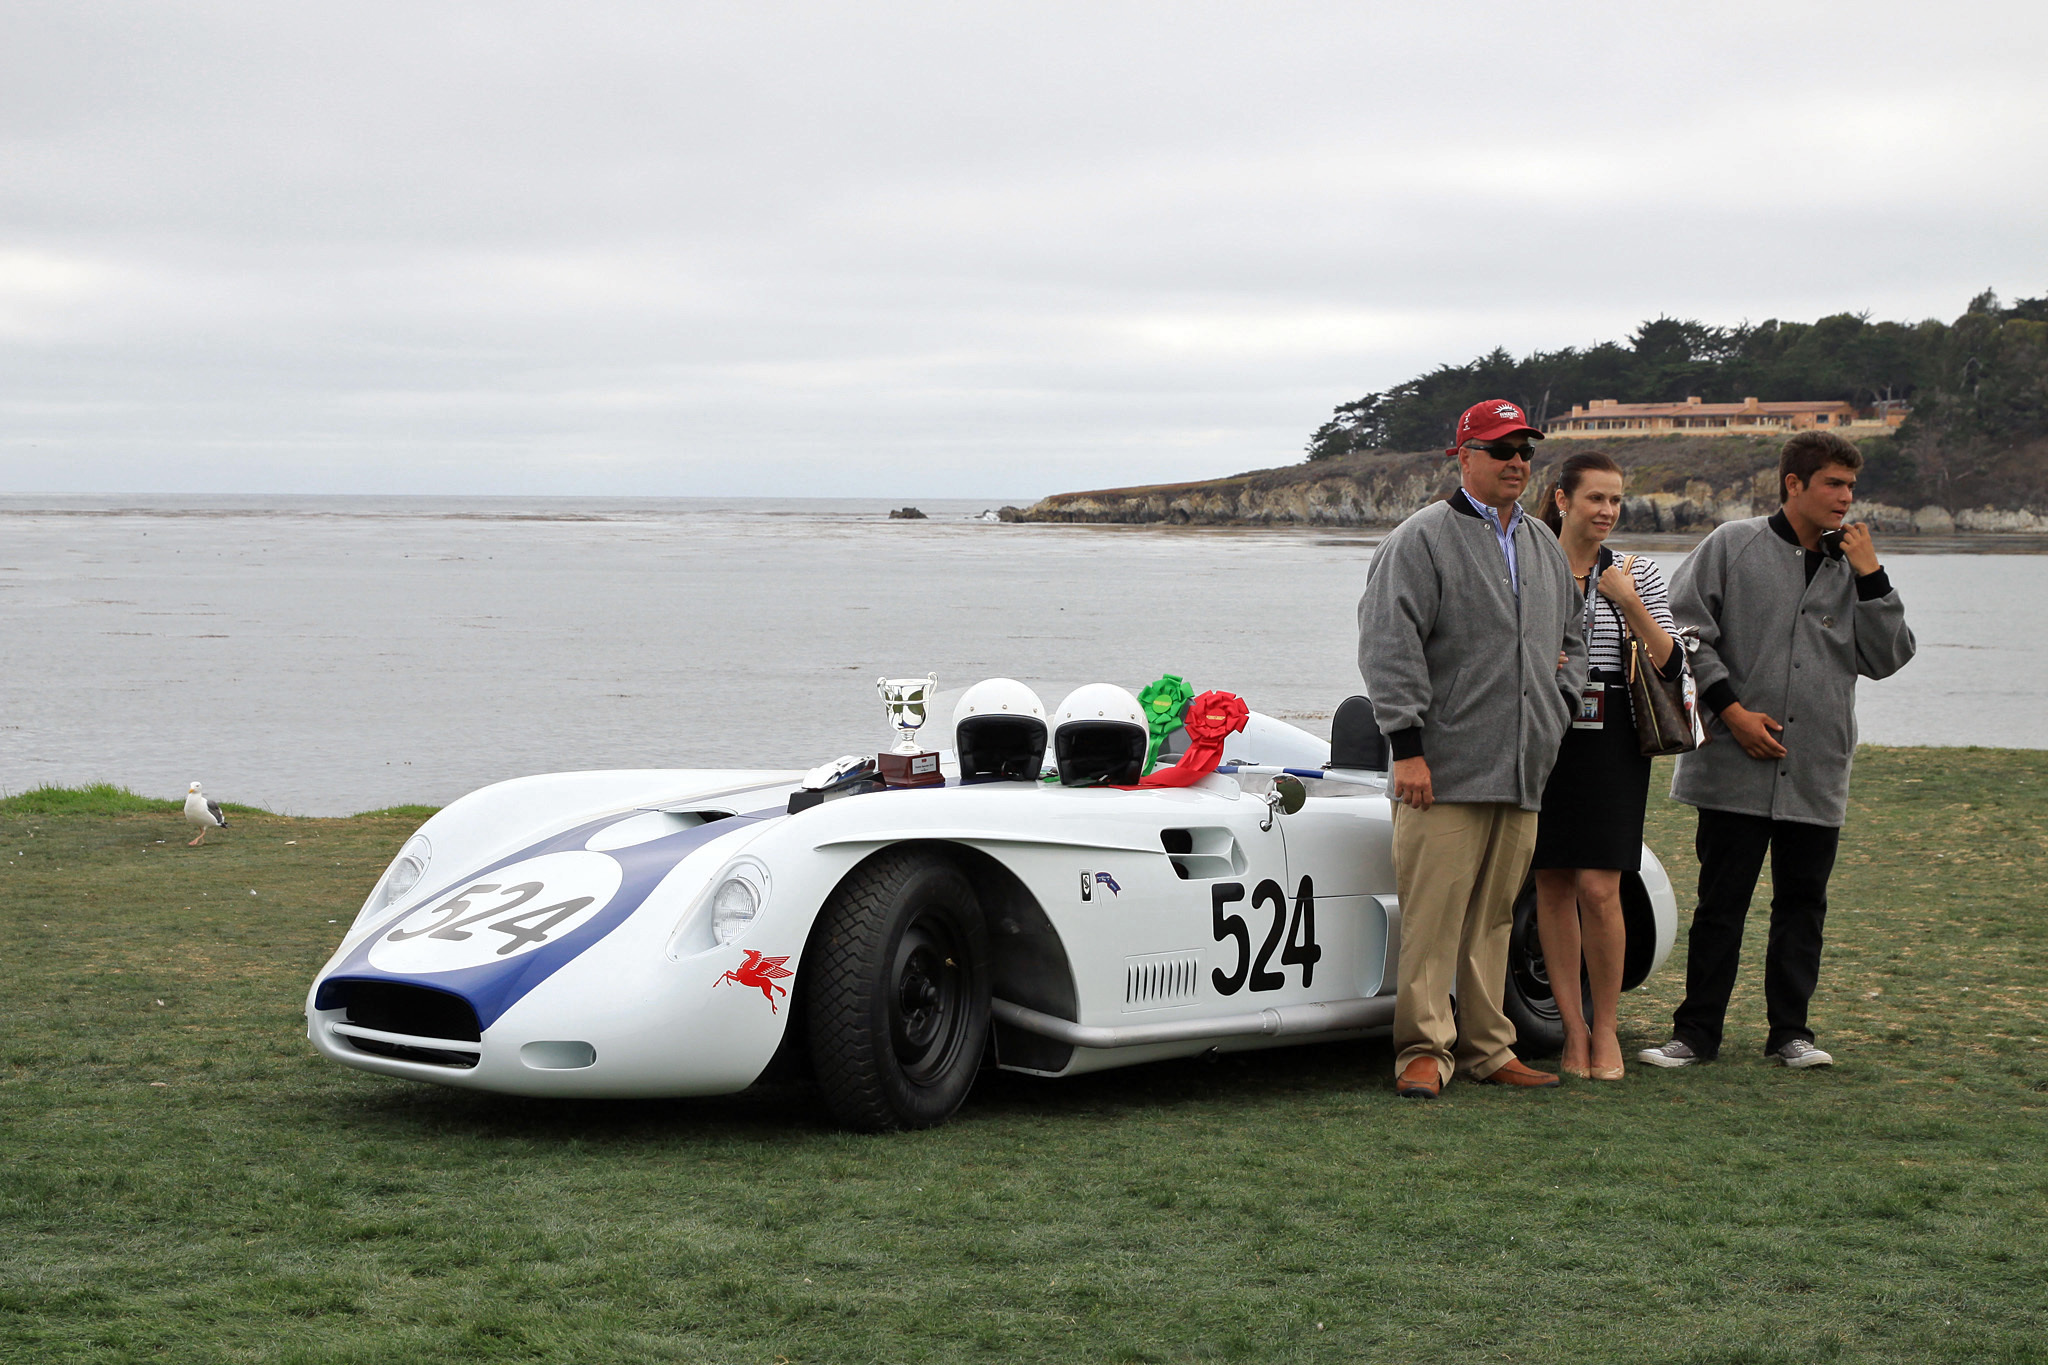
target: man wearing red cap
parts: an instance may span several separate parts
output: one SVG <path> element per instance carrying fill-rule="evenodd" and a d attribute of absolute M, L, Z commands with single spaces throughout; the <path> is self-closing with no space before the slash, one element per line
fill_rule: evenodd
<path fill-rule="evenodd" d="M 1457 1069 L 1482 1082 L 1534 1088 L 1557 1085 L 1556 1076 L 1524 1066 L 1514 1055 L 1515 1030 L 1501 1008 L 1513 903 L 1530 864 L 1541 797 L 1587 671 L 1577 598 L 1567 560 L 1547 527 L 1518 506 L 1530 478 L 1531 442 L 1543 438 L 1514 403 L 1492 399 L 1465 410 L 1455 428 L 1462 486 L 1448 498 L 1414 513 L 1389 535 L 1373 556 L 1359 610 L 1359 662 L 1377 722 L 1391 746 L 1395 868 L 1401 911 L 1395 1040 L 1398 1095 L 1433 1099 Z"/>

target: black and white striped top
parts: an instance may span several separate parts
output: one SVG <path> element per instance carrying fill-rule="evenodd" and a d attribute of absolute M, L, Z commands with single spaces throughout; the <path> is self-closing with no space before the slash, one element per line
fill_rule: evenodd
<path fill-rule="evenodd" d="M 1589 586 L 1590 612 L 1585 624 L 1589 668 L 1596 671 L 1625 672 L 1626 658 L 1623 647 L 1625 620 L 1619 606 L 1597 591 L 1598 574 L 1606 564 L 1619 564 L 1625 556 L 1619 556 L 1603 547 Z M 1638 555 L 1630 568 L 1638 593 L 1654 620 L 1668 632 L 1676 632 L 1676 625 L 1670 610 L 1668 592 L 1661 572 L 1648 556 Z"/>

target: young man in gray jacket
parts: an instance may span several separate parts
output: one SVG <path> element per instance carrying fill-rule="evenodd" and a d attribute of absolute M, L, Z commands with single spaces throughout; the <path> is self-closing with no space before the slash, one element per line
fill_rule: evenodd
<path fill-rule="evenodd" d="M 1671 1068 L 1716 1058 L 1737 970 L 1744 923 L 1766 851 L 1770 853 L 1774 888 L 1765 959 L 1766 1055 L 1774 1062 L 1799 1069 L 1831 1064 L 1808 1025 L 1808 1004 L 1818 981 L 1827 888 L 1845 815 L 1856 730 L 1854 707 L 1856 678 L 1886 678 L 1910 661 L 1916 646 L 1900 600 L 1879 562 L 1867 525 L 1843 527 L 1862 460 L 1856 446 L 1836 433 L 1810 430 L 1791 437 L 1781 452 L 1779 513 L 1718 526 L 1673 575 L 1671 603 L 1679 625 L 1698 627 L 1700 644 L 1692 663 L 1714 743 L 1679 758 L 1671 794 L 1698 809 L 1699 902 L 1688 937 L 1687 996 L 1675 1014 L 1672 1041 L 1637 1054 L 1642 1062 Z"/>
<path fill-rule="evenodd" d="M 1565 558 L 1550 530 L 1517 504 L 1529 481 L 1531 440 L 1542 438 L 1515 405 L 1496 399 L 1467 409 L 1456 428 L 1462 485 L 1449 499 L 1417 511 L 1392 532 L 1375 551 L 1358 611 L 1360 666 L 1377 722 L 1391 745 L 1395 867 L 1401 914 L 1395 1025 L 1397 1094 L 1432 1099 L 1458 1068 L 1480 1081 L 1526 1087 L 1555 1086 L 1558 1077 L 1524 1066 L 1512 1053 L 1517 1034 L 1501 1009 L 1513 902 L 1529 867 L 1542 794 L 1586 677 L 1579 599 Z M 1455 984 L 1460 1017 L 1450 1008 Z"/>

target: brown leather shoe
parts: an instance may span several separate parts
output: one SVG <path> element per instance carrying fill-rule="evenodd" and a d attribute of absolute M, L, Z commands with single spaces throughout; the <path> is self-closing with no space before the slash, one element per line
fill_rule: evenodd
<path fill-rule="evenodd" d="M 1533 1069 L 1512 1058 L 1498 1069 L 1481 1079 L 1484 1084 L 1505 1085 L 1526 1088 L 1544 1088 L 1555 1087 L 1560 1084 L 1558 1076 Z"/>
<path fill-rule="evenodd" d="M 1424 1056 L 1413 1059 L 1402 1072 L 1397 1081 L 1396 1092 L 1398 1096 L 1408 1098 L 1437 1098 L 1441 1089 L 1441 1077 L 1437 1062 L 1433 1057 Z"/>

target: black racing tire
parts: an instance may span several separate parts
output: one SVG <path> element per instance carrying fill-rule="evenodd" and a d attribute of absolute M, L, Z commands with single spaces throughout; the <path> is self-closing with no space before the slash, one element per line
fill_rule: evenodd
<path fill-rule="evenodd" d="M 922 1128 L 944 1122 L 963 1104 L 981 1064 L 989 1029 L 991 976 L 987 930 L 973 885 L 956 865 L 926 851 L 885 850 L 856 869 L 836 888 L 821 911 L 812 951 L 808 1024 L 813 1074 L 828 1109 L 844 1125 L 867 1132 Z"/>
<path fill-rule="evenodd" d="M 1564 1030 L 1556 1000 L 1554 986 L 1548 974 L 1538 930 L 1537 897 L 1533 879 L 1525 885 L 1514 906 L 1503 996 L 1503 1012 L 1517 1031 L 1516 1055 L 1526 1057 L 1556 1056 L 1563 1048 Z"/>

